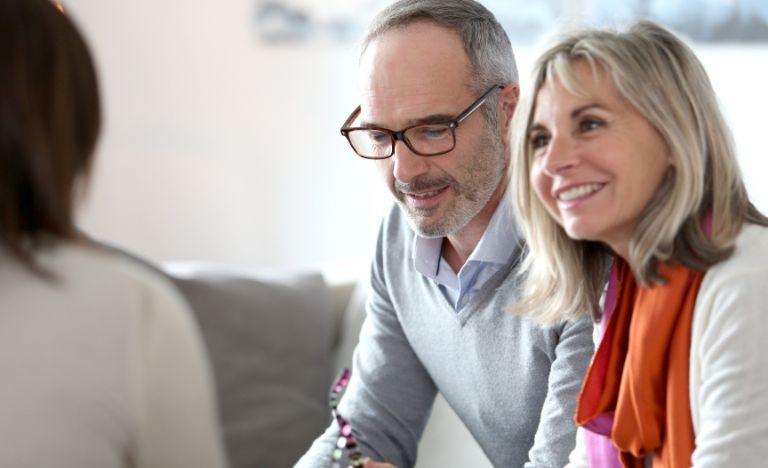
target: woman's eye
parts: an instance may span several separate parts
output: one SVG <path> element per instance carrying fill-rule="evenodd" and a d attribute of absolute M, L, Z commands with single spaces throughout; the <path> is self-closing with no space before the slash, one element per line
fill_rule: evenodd
<path fill-rule="evenodd" d="M 529 141 L 532 149 L 536 150 L 543 147 L 547 145 L 549 141 L 549 137 L 544 134 L 534 134 L 529 137 Z"/>
<path fill-rule="evenodd" d="M 593 118 L 585 118 L 579 122 L 579 130 L 582 132 L 587 132 L 601 127 L 605 124 L 601 120 Z"/>

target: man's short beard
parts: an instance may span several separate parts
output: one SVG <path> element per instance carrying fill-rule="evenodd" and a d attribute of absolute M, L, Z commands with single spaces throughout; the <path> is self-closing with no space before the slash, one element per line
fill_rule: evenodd
<path fill-rule="evenodd" d="M 410 183 L 394 182 L 392 191 L 400 207 L 406 215 L 409 225 L 419 236 L 429 238 L 449 236 L 464 228 L 488 203 L 505 176 L 507 167 L 504 146 L 498 136 L 500 132 L 487 129 L 477 150 L 483 155 L 472 160 L 466 169 L 466 184 L 462 184 L 456 179 L 448 175 L 430 179 L 418 179 Z M 434 209 L 426 209 L 422 210 L 408 206 L 404 191 L 422 191 L 446 186 L 453 190 L 455 195 L 450 206 L 444 208 L 445 212 L 443 219 L 430 223 L 428 219 Z M 484 162 L 480 158 L 494 158 Z"/>

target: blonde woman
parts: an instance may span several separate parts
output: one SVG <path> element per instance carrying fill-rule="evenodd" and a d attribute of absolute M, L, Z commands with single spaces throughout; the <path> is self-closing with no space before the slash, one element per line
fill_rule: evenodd
<path fill-rule="evenodd" d="M 529 244 L 522 272 L 525 292 L 513 311 L 528 314 L 549 325 L 590 312 L 598 323 L 599 344 L 579 397 L 576 419 L 590 466 L 661 467 L 764 466 L 768 456 L 768 357 L 761 344 L 768 333 L 768 228 L 768 220 L 750 203 L 740 174 L 729 132 L 704 69 L 691 50 L 670 32 L 650 22 L 639 22 L 625 32 L 584 31 L 565 38 L 544 53 L 535 64 L 532 82 L 517 109 L 512 132 L 514 204 Z M 611 271 L 604 308 L 600 299 Z"/>

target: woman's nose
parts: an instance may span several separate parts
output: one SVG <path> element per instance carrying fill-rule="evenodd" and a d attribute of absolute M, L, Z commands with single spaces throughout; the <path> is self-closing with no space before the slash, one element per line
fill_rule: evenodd
<path fill-rule="evenodd" d="M 579 160 L 577 147 L 572 140 L 567 134 L 554 134 L 551 138 L 545 150 L 543 165 L 544 171 L 549 175 L 555 175 L 564 171 L 577 165 Z"/>

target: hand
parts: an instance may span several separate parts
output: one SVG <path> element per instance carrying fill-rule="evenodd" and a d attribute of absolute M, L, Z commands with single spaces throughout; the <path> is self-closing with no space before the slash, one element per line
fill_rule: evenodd
<path fill-rule="evenodd" d="M 363 468 L 397 468 L 393 465 L 388 463 L 381 463 L 375 462 L 367 458 L 363 465 Z"/>

